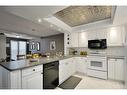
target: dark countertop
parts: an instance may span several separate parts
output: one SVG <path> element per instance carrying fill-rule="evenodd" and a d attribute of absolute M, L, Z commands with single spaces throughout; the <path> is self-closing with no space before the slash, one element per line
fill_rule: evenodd
<path fill-rule="evenodd" d="M 4 62 L 0 63 L 0 65 L 10 71 L 18 70 L 30 67 L 44 64 L 52 62 L 61 60 L 74 57 L 76 56 L 65 56 L 63 57 L 57 57 L 45 58 L 47 57 L 43 58 L 41 58 L 37 61 L 39 62 L 31 62 L 27 59 L 23 60 L 12 61 L 8 62 Z"/>

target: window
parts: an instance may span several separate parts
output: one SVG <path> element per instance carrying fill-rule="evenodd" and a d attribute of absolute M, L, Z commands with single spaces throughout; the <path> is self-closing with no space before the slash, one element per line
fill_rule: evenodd
<path fill-rule="evenodd" d="M 20 55 L 26 55 L 26 41 L 19 41 L 11 40 L 11 59 L 13 60 L 17 60 L 17 56 Z"/>

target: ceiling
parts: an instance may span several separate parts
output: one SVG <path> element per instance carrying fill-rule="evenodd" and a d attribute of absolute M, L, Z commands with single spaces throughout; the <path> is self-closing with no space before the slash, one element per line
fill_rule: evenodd
<path fill-rule="evenodd" d="M 115 10 L 114 5 L 113 7 L 109 6 L 1 6 L 0 9 L 0 31 L 6 31 L 10 33 L 17 33 L 29 35 L 29 36 L 42 37 L 53 35 L 66 32 L 71 32 L 80 31 L 88 28 L 99 27 L 103 26 L 110 25 L 112 24 L 114 12 Z"/>
<path fill-rule="evenodd" d="M 112 9 L 112 7 L 110 6 L 72 6 L 68 7 L 54 14 L 54 16 L 61 20 L 65 23 L 72 27 L 78 26 L 81 25 L 90 23 L 98 21 L 107 19 L 111 19 Z"/>
<path fill-rule="evenodd" d="M 0 7 L 0 30 L 7 30 L 9 32 L 21 33 L 30 35 L 38 37 L 42 37 L 58 34 L 62 32 L 62 28 L 61 30 L 59 27 L 52 25 L 51 24 L 51 23 L 46 22 L 48 21 L 43 20 L 43 18 L 51 16 L 51 15 L 60 10 L 66 7 L 60 6 L 49 6 L 35 7 L 37 6 L 31 7 L 21 7 L 15 6 L 17 7 L 13 7 L 9 6 L 11 7 Z M 38 19 L 41 19 L 41 22 L 38 22 Z"/>

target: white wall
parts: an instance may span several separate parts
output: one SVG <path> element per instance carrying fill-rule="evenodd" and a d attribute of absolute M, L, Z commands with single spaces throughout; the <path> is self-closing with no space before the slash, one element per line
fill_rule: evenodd
<path fill-rule="evenodd" d="M 125 61 L 125 74 L 124 72 L 125 80 L 125 88 L 127 88 L 127 40 L 126 38 L 125 49 L 124 53 L 125 57 L 126 60 Z M 126 32 L 126 34 L 125 34 L 127 38 L 127 25 L 126 23 L 124 28 Z"/>
<path fill-rule="evenodd" d="M 6 58 L 6 36 L 0 35 L 0 60 L 2 58 Z"/>
<path fill-rule="evenodd" d="M 35 39 L 31 39 L 30 41 L 30 45 L 33 41 L 34 42 L 36 47 L 36 43 L 39 42 L 40 42 L 40 51 L 35 50 L 31 50 L 32 53 L 41 53 L 41 38 L 37 38 Z M 29 49 L 30 49 L 30 48 L 29 47 Z"/>
<path fill-rule="evenodd" d="M 2 58 L 6 58 L 6 36 L 2 35 L 0 35 L 0 60 Z M 1 70 L 2 68 L 0 66 L 0 89 L 2 86 L 2 71 Z"/>
<path fill-rule="evenodd" d="M 0 90 L 2 87 L 2 69 L 0 65 Z"/>

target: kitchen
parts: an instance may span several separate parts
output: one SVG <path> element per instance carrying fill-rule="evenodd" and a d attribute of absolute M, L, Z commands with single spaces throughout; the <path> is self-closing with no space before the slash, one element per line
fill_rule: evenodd
<path fill-rule="evenodd" d="M 0 88 L 3 89 L 127 89 L 126 64 L 126 50 L 127 22 L 126 15 L 127 17 L 126 6 L 53 6 L 31 7 L 13 7 L 0 7 L 1 15 L 0 13 L 1 18 L 0 29 L 0 57 L 1 61 L 0 66 Z M 38 15 L 40 16 L 38 19 Z"/>

